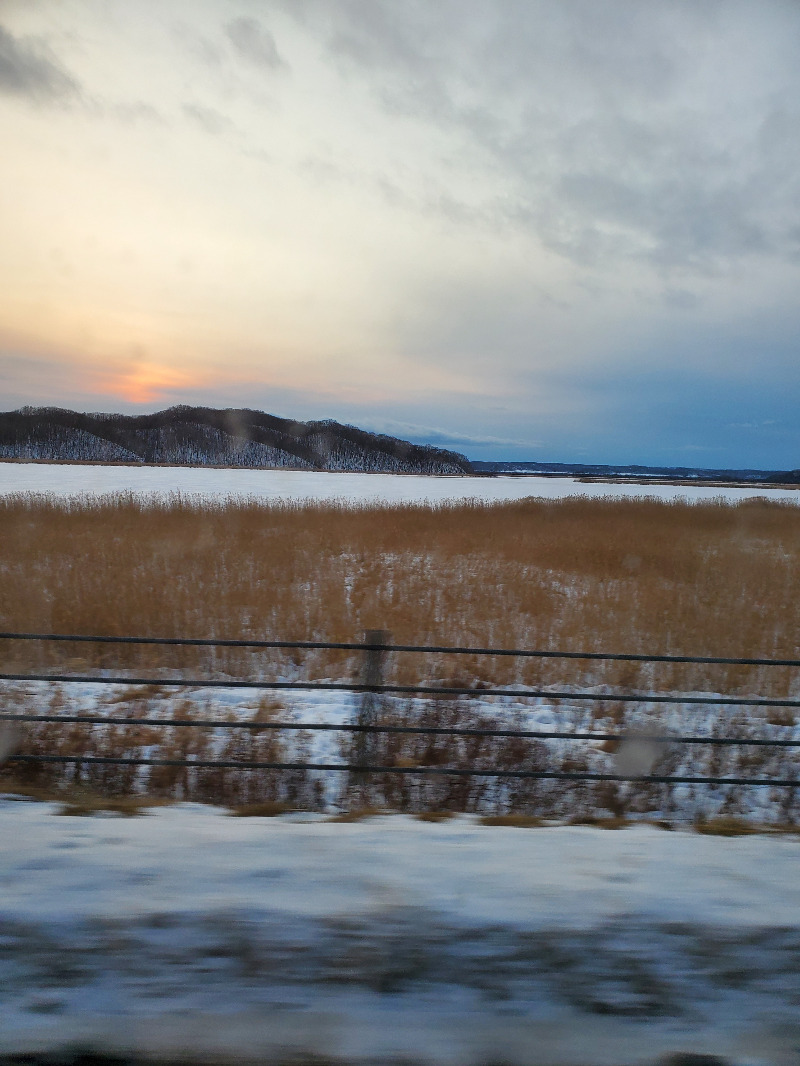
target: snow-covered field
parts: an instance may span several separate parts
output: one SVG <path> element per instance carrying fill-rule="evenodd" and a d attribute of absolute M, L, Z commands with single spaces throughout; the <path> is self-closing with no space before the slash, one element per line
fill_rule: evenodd
<path fill-rule="evenodd" d="M 677 1052 L 708 1053 L 747 1066 L 800 1063 L 800 839 L 794 835 L 755 835 L 730 839 L 640 826 L 616 832 L 573 826 L 527 829 L 483 825 L 467 815 L 434 825 L 400 815 L 344 824 L 315 813 L 245 819 L 208 807 L 180 805 L 133 818 L 58 816 L 58 806 L 0 796 L 0 1056 L 58 1052 L 69 1046 L 159 1061 L 379 1064 L 641 1066 Z M 0 463 L 0 491 L 78 496 L 119 492 L 216 500 L 232 497 L 393 502 L 610 495 L 740 499 L 760 495 L 800 502 L 800 491 L 585 484 L 566 478 L 472 478 Z M 487 713 L 520 711 L 528 728 L 576 728 L 587 707 L 542 700 L 485 703 Z M 284 695 L 285 713 L 307 723 L 352 721 L 352 694 L 297 692 Z M 252 716 L 259 693 L 198 688 L 189 694 L 208 717 Z M 64 686 L 63 713 L 124 709 L 110 685 Z M 675 705 L 659 718 L 659 731 L 709 733 L 715 712 Z M 740 802 L 754 821 L 781 821 L 782 791 L 755 788 L 741 793 Z M 337 761 L 336 733 L 313 733 L 309 761 Z M 719 795 L 701 788 L 681 809 L 719 814 Z M 613 770 L 615 756 L 582 741 L 595 769 Z M 28 710 L 47 711 L 44 686 L 30 685 Z M 758 729 L 797 739 L 800 726 L 763 723 Z M 173 698 L 158 697 L 159 714 L 172 713 Z"/>
<path fill-rule="evenodd" d="M 714 838 L 642 827 L 613 833 L 578 827 L 527 829 L 488 827 L 464 817 L 433 825 L 394 815 L 345 825 L 313 816 L 237 819 L 215 809 L 183 806 L 158 810 L 138 819 L 57 817 L 51 804 L 1 800 L 0 994 L 5 1004 L 0 1053 L 46 1050 L 72 1043 L 129 1054 L 202 1060 L 383 1062 L 634 1064 L 679 1051 L 712 1053 L 740 1063 L 796 1063 L 800 1041 L 799 840 L 793 837 Z"/>
<path fill-rule="evenodd" d="M 552 738 L 546 740 L 549 770 L 563 770 L 566 757 L 585 759 L 587 771 L 606 774 L 660 773 L 700 777 L 706 774 L 784 779 L 797 778 L 796 748 L 709 747 L 673 742 L 650 744 L 636 739 L 612 754 L 599 741 Z M 629 816 L 635 819 L 664 819 L 683 826 L 704 819 L 732 816 L 758 825 L 784 825 L 799 812 L 791 790 L 761 786 L 695 786 L 680 783 L 642 797 L 634 785 L 621 786 L 620 803 L 627 799 Z M 286 746 L 280 758 L 284 761 L 338 766 L 349 761 L 339 745 L 349 734 L 334 730 L 313 730 L 315 724 L 343 725 L 357 720 L 359 695 L 348 691 L 281 691 L 281 710 L 274 720 L 311 726 L 309 731 L 286 730 L 279 733 Z M 528 699 L 471 697 L 465 707 L 472 728 L 496 721 L 496 727 L 538 731 L 619 732 L 611 720 L 597 720 L 597 708 L 565 697 L 554 701 L 545 696 Z M 53 686 L 45 681 L 6 685 L 4 711 L 127 718 L 134 724 L 138 688 L 85 682 Z M 147 716 L 155 719 L 188 716 L 199 720 L 252 721 L 264 690 L 191 687 L 165 690 L 147 704 Z M 667 706 L 641 701 L 632 720 L 634 732 L 646 736 L 725 736 L 731 734 L 729 708 L 712 705 L 674 704 Z M 609 816 L 601 801 L 602 786 L 589 784 L 575 801 L 574 786 L 557 780 L 540 782 L 537 801 L 523 800 L 521 809 L 564 820 L 577 815 Z M 749 719 L 741 718 L 733 730 L 741 737 L 800 742 L 800 724 L 771 724 L 762 712 L 753 710 Z M 331 769 L 308 771 L 308 779 L 321 785 L 317 800 L 331 814 L 349 805 L 347 773 Z M 188 733 L 208 739 L 198 758 L 220 758 L 234 730 L 196 728 Z M 131 757 L 165 757 L 169 751 L 145 744 L 122 750 L 119 732 L 112 752 L 100 747 L 95 753 Z M 501 782 L 497 793 L 488 792 L 484 809 L 504 808 Z M 406 701 L 384 696 L 386 712 L 397 714 Z M 142 768 L 136 788 L 147 793 L 147 770 Z M 468 765 L 493 766 L 489 752 Z M 453 765 L 465 765 L 452 750 L 448 762 Z M 94 726 L 95 737 L 104 738 L 105 727 Z M 412 705 L 421 712 L 427 701 L 419 698 Z M 239 753 L 236 759 L 259 758 Z M 436 800 L 428 799 L 422 804 L 437 806 Z M 429 786 L 442 779 L 428 779 Z"/>
<path fill-rule="evenodd" d="M 178 492 L 194 498 L 213 499 L 235 496 L 266 500 L 346 501 L 352 503 L 378 503 L 441 502 L 474 498 L 489 502 L 521 499 L 530 496 L 556 499 L 576 495 L 591 497 L 653 497 L 666 500 L 681 498 L 694 501 L 722 498 L 733 501 L 761 496 L 800 504 L 800 490 L 761 487 L 725 488 L 694 485 L 685 486 L 584 483 L 572 478 L 436 476 L 170 467 L 0 463 L 0 495 L 19 493 L 48 493 L 60 496 L 91 495 L 125 492 L 146 496 L 163 496 Z"/>

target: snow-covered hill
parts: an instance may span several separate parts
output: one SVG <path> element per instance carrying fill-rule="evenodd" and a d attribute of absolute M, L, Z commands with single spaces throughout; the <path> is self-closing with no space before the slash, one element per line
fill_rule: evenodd
<path fill-rule="evenodd" d="M 25 408 L 0 415 L 0 458 L 96 462 L 123 462 L 231 467 L 436 474 L 467 473 L 472 469 L 465 456 L 438 448 L 416 445 L 386 435 L 376 434 L 329 420 L 306 423 L 280 418 L 257 411 L 179 406 L 150 415 L 86 414 L 55 408 Z"/>

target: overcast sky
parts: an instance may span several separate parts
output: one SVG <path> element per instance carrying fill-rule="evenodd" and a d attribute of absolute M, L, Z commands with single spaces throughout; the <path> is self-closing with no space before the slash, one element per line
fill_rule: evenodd
<path fill-rule="evenodd" d="M 193 0 L 0 0 L 0 406 L 57 405 L 86 410 L 152 411 L 177 403 L 254 407 L 294 418 L 330 417 L 489 458 L 785 468 L 800 466 L 800 8 L 794 0 Z"/>

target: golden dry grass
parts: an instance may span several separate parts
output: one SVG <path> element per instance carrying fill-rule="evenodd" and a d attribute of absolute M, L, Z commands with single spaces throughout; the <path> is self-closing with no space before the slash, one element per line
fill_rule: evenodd
<path fill-rule="evenodd" d="M 641 500 L 581 499 L 370 508 L 241 502 L 205 507 L 177 498 L 160 504 L 120 496 L 87 503 L 11 497 L 0 499 L 0 630 L 199 638 L 358 641 L 367 628 L 388 629 L 396 643 L 537 648 L 555 650 L 800 658 L 800 507 L 770 502 L 688 504 Z M 733 666 L 617 663 L 394 654 L 388 658 L 387 680 L 449 684 L 607 685 L 634 691 L 703 691 L 796 697 L 798 671 Z M 4 671 L 125 672 L 138 676 L 352 678 L 361 668 L 357 654 L 331 651 L 252 651 L 2 641 L 0 662 Z M 159 756 L 205 755 L 212 742 L 203 730 L 67 726 L 29 731 L 26 751 L 133 755 L 157 743 Z M 285 774 L 279 787 L 272 778 L 213 770 L 193 772 L 192 783 L 181 768 L 153 767 L 146 786 L 155 794 L 248 804 L 311 805 L 308 783 Z M 375 744 L 382 765 L 424 764 L 519 765 L 520 758 L 538 766 L 544 757 L 535 745 L 506 741 L 385 736 Z M 399 810 L 477 810 L 492 802 L 489 784 L 466 779 L 419 784 L 385 774 L 374 800 Z M 235 759 L 281 760 L 288 751 L 284 734 L 235 732 L 218 754 Z M 397 713 L 397 723 L 491 725 L 490 720 L 439 698 L 425 712 Z M 708 751 L 704 772 L 768 772 L 765 750 Z M 174 715 L 174 690 L 151 684 L 119 696 L 128 717 L 154 717 L 163 702 Z M 137 772 L 96 766 L 80 780 L 99 791 L 124 794 Z M 624 727 L 626 704 L 586 704 L 582 727 Z M 792 726 L 793 712 L 777 709 L 765 721 L 730 715 L 731 726 L 757 736 L 762 728 Z M 594 788 L 590 808 L 623 817 L 628 800 L 614 787 Z M 510 809 L 535 814 L 539 786 L 521 784 Z M 27 788 L 46 784 L 57 776 L 53 768 L 14 773 Z M 280 699 L 264 700 L 254 715 L 265 721 L 283 711 Z M 586 769 L 584 753 L 566 756 L 560 769 Z M 302 758 L 303 738 L 292 737 L 292 759 Z M 203 713 L 187 702 L 176 714 L 197 717 Z"/>
<path fill-rule="evenodd" d="M 499 827 L 532 828 L 539 828 L 548 824 L 541 818 L 529 815 L 511 814 L 499 814 L 495 815 L 485 815 L 479 818 L 480 824 L 488 826 Z"/>
<path fill-rule="evenodd" d="M 113 814 L 124 817 L 133 817 L 141 815 L 151 809 L 169 805 L 170 801 L 162 797 L 141 796 L 137 795 L 110 797 L 95 794 L 87 790 L 75 789 L 65 796 L 61 795 L 57 797 L 63 804 L 57 813 L 66 816 L 91 816 L 99 814 Z"/>
<path fill-rule="evenodd" d="M 223 507 L 197 506 L 179 498 L 160 505 L 122 496 L 84 504 L 14 498 L 0 499 L 0 628 L 5 630 L 94 634 L 355 641 L 367 627 L 389 629 L 397 643 L 780 657 L 797 657 L 800 625 L 800 509 L 792 505 L 752 500 L 738 505 L 665 503 L 645 500 L 567 500 L 361 509 L 332 505 L 228 503 Z M 5 661 L 48 662 L 74 670 L 114 666 L 123 656 L 132 667 L 210 665 L 218 673 L 260 662 L 253 653 L 81 645 L 35 647 L 4 643 Z M 432 671 L 442 680 L 581 680 L 598 678 L 598 664 L 524 662 L 463 657 L 435 661 Z M 753 671 L 744 668 L 614 665 L 604 667 L 608 683 L 670 689 L 692 687 L 734 691 L 753 686 Z M 318 674 L 348 673 L 354 663 L 345 653 L 296 653 L 286 657 Z M 785 692 L 789 671 L 774 671 L 758 680 L 758 688 Z M 401 674 L 417 677 L 424 665 L 414 656 L 397 657 Z"/>

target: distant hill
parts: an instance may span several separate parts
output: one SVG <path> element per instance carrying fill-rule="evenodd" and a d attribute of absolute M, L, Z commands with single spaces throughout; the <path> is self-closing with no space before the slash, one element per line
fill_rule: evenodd
<path fill-rule="evenodd" d="M 472 473 L 471 463 L 461 454 L 434 447 L 416 445 L 387 435 L 372 433 L 330 420 L 299 422 L 248 409 L 219 410 L 201 407 L 177 406 L 151 415 L 85 414 L 58 408 L 25 408 L 0 414 L 0 459 L 53 460 L 266 468 L 289 468 L 310 470 L 442 474 Z"/>
<path fill-rule="evenodd" d="M 486 462 L 476 461 L 471 464 L 476 473 L 487 474 L 524 474 L 546 476 L 553 476 L 643 479 L 647 478 L 683 480 L 779 483 L 788 484 L 800 482 L 800 471 L 778 472 L 750 469 L 722 469 L 679 467 L 659 467 L 639 465 L 574 464 L 531 462 Z"/>
<path fill-rule="evenodd" d="M 778 472 L 772 474 L 765 479 L 768 483 L 793 484 L 800 484 L 800 469 L 788 471 Z"/>

